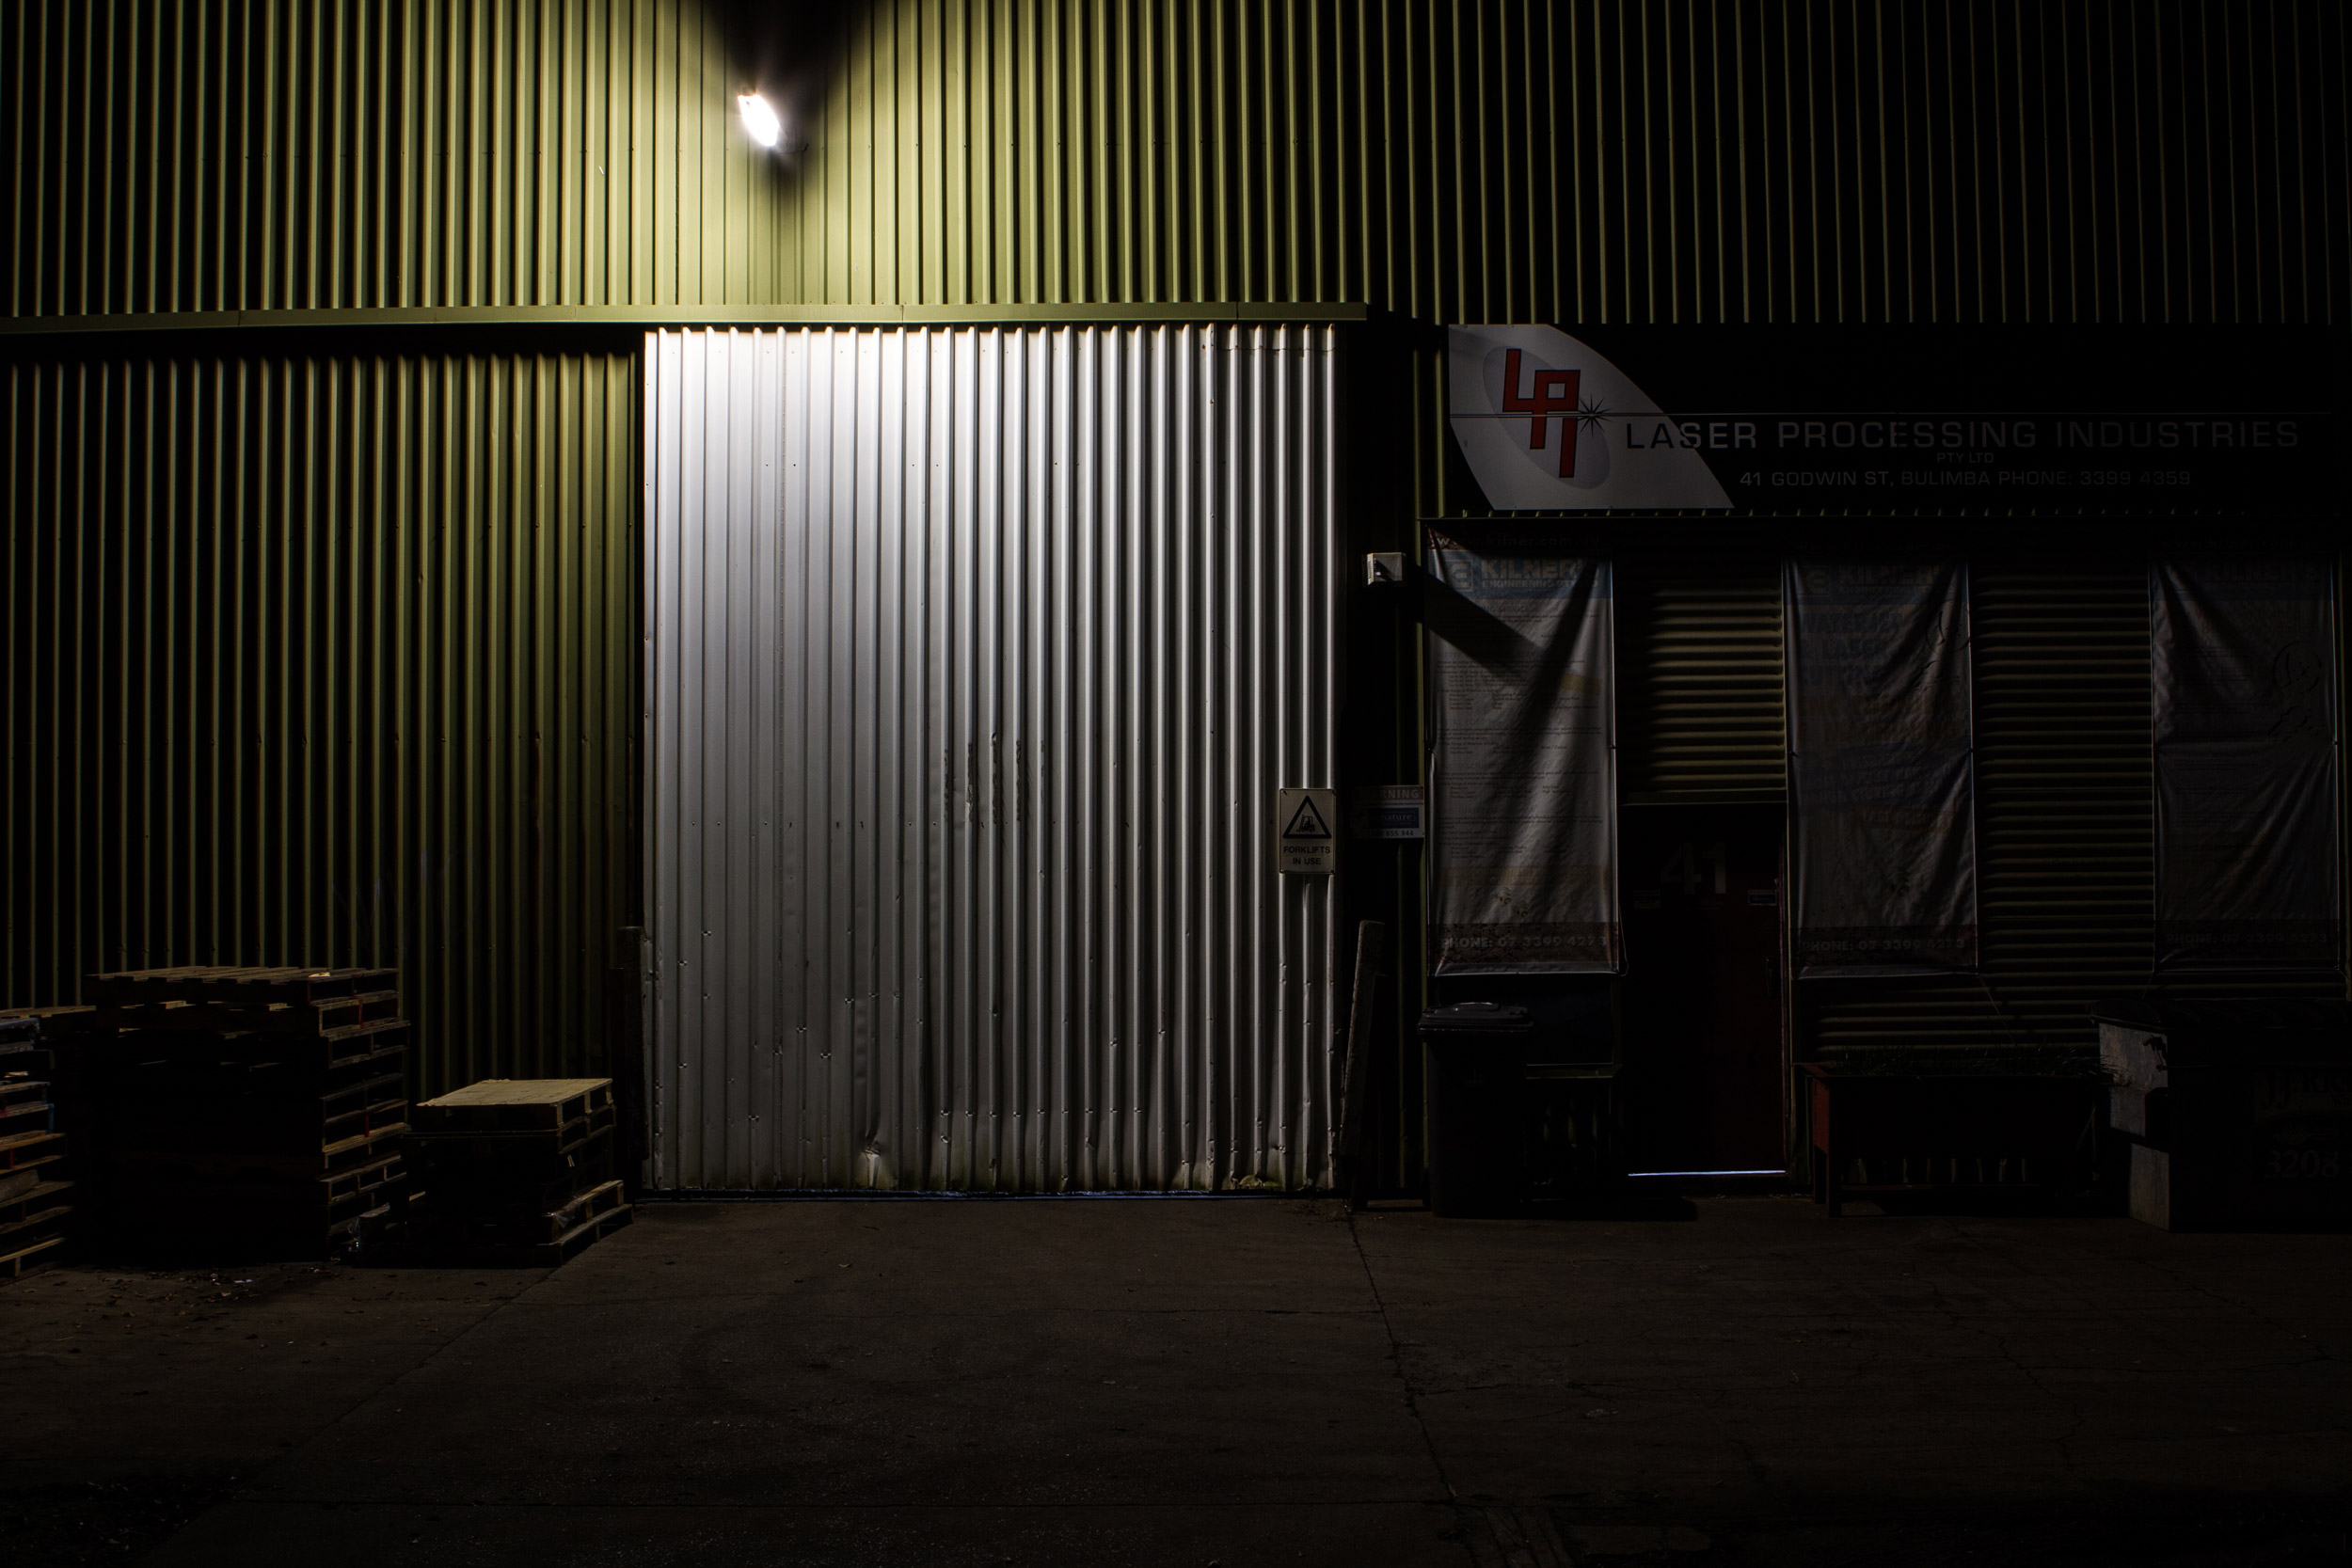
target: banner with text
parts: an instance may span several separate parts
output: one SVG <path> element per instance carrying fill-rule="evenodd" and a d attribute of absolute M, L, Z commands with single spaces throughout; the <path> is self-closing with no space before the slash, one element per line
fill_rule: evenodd
<path fill-rule="evenodd" d="M 2342 960 L 2335 597 L 2331 568 L 2323 558 L 2156 562 L 2150 571 L 2157 886 L 2157 966 L 2177 969 L 2335 968 Z"/>
<path fill-rule="evenodd" d="M 2347 493 L 2335 455 L 2335 378 L 2327 335 L 2296 327 L 1635 326 L 1511 325 L 1450 328 L 1448 417 L 1460 450 L 1495 511 L 1794 509 L 2312 514 L 2339 510 Z"/>
<path fill-rule="evenodd" d="M 1551 553 L 1516 531 L 1502 529 L 1450 534 L 1432 530 L 1424 603 L 1435 745 L 1430 799 L 1432 865 L 1430 925 L 1437 974 L 1614 973 L 1621 963 L 1613 709 L 1613 606 L 1610 562 Z"/>
<path fill-rule="evenodd" d="M 1791 917 L 1797 973 L 1811 976 L 1938 973 L 1974 969 L 1978 957 L 1971 679 L 1967 568 L 1956 563 L 1789 563 L 1784 569 L 1793 823 Z"/>

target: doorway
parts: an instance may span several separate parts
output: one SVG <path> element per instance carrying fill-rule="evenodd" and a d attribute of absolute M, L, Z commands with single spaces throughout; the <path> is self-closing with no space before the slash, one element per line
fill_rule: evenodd
<path fill-rule="evenodd" d="M 1623 1026 L 1629 1153 L 1634 1173 L 1778 1173 L 1786 1168 L 1786 1085 L 1781 912 L 1784 813 L 1778 804 L 1627 806 L 1621 845 L 1626 941 Z"/>
<path fill-rule="evenodd" d="M 1337 328 L 1168 323 L 1147 326 L 720 329 L 650 333 L 645 354 L 644 743 L 653 1186 L 672 1192 L 875 1189 L 1031 1193 L 1309 1188 L 1330 1182 L 1341 934 L 1332 878 L 1279 875 L 1270 847 L 1280 789 L 1332 781 L 1338 746 Z M 1216 526 L 1229 504 L 1248 510 L 1247 533 Z"/>

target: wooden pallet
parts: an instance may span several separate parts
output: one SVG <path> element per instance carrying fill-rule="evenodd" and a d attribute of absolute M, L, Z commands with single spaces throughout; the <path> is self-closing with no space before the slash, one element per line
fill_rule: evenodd
<path fill-rule="evenodd" d="M 323 1136 L 329 1144 L 355 1136 L 373 1136 L 377 1131 L 398 1124 L 405 1128 L 410 1104 L 404 1099 L 389 1099 L 345 1101 L 344 1108 L 333 1111 L 322 1122 Z"/>
<path fill-rule="evenodd" d="M 112 1164 L 108 1192 L 113 1204 L 124 1216 L 168 1213 L 177 1220 L 199 1213 L 237 1212 L 289 1217 L 314 1216 L 322 1222 L 383 1201 L 381 1195 L 407 1180 L 405 1162 L 395 1152 L 360 1167 L 323 1177 L 293 1178 L 261 1167 L 222 1164 L 203 1170 L 187 1162 L 118 1160 Z"/>
<path fill-rule="evenodd" d="M 0 1280 L 14 1279 L 56 1260 L 57 1250 L 63 1247 L 68 1238 L 60 1234 L 44 1239 L 14 1251 L 0 1251 Z"/>
<path fill-rule="evenodd" d="M 559 1158 L 521 1163 L 476 1159 L 473 1141 L 411 1140 L 410 1156 L 421 1180 L 433 1183 L 442 1194 L 446 1212 L 486 1216 L 544 1214 L 563 1208 L 577 1196 L 613 1179 L 609 1136 L 578 1152 Z"/>
<path fill-rule="evenodd" d="M 40 1036 L 44 1040 L 75 1037 L 87 1034 L 95 1024 L 97 1008 L 87 1004 L 31 1008 L 11 1008 L 0 1012 L 0 1024 L 18 1025 L 23 1021 L 32 1021 L 38 1025 Z"/>
<path fill-rule="evenodd" d="M 387 1195 L 386 1200 L 337 1226 L 335 1233 L 356 1261 L 365 1253 L 369 1261 L 374 1260 L 373 1253 L 401 1247 L 406 1241 L 412 1216 L 421 1196 L 404 1187 Z"/>
<path fill-rule="evenodd" d="M 255 1003 L 192 1000 L 165 1000 L 106 1005 L 98 1008 L 98 1022 L 103 1028 L 247 1033 L 319 1037 L 337 1030 L 400 1018 L 399 992 L 383 990 L 326 999 Z"/>
<path fill-rule="evenodd" d="M 321 1179 L 323 1187 L 332 1196 L 346 1193 L 362 1193 L 405 1169 L 405 1157 L 396 1151 L 375 1160 Z"/>
<path fill-rule="evenodd" d="M 47 1081 L 55 1067 L 55 1052 L 40 1043 L 17 1042 L 0 1043 L 0 1084 L 25 1081 Z"/>
<path fill-rule="evenodd" d="M 63 1166 L 63 1154 L 52 1153 L 31 1158 L 12 1169 L 0 1170 L 0 1204 L 10 1202 L 37 1187 L 58 1179 Z"/>
<path fill-rule="evenodd" d="M 206 1145 L 191 1140 L 189 1147 L 116 1145 L 108 1153 L 109 1164 L 131 1180 L 233 1179 L 294 1182 L 357 1176 L 388 1159 L 399 1157 L 407 1130 L 405 1122 L 396 1122 L 324 1145 L 316 1152 L 259 1150 Z"/>
<path fill-rule="evenodd" d="M 187 1026 L 183 1021 L 198 1016 L 198 1009 L 179 1008 L 144 1013 L 122 1009 L 121 1017 L 145 1016 L 150 1022 L 116 1031 L 106 1049 L 111 1058 L 182 1062 L 277 1061 L 328 1067 L 378 1055 L 405 1046 L 410 1021 L 396 1016 L 326 1029 L 314 1036 L 256 1030 L 221 1030 Z"/>
<path fill-rule="evenodd" d="M 611 1177 L 612 1133 L 609 1128 L 571 1137 L 563 1132 L 478 1134 L 418 1134 L 412 1131 L 407 1148 L 431 1180 L 479 1196 L 483 1203 L 510 1207 L 526 1202 L 543 1211 Z"/>
<path fill-rule="evenodd" d="M 316 1082 L 286 1081 L 282 1076 L 240 1070 L 211 1074 L 119 1074 L 108 1085 L 108 1129 L 114 1147 L 141 1153 L 234 1151 L 256 1156 L 305 1160 L 312 1149 L 332 1149 L 407 1122 L 403 1075 L 380 1071 L 322 1090 Z"/>
<path fill-rule="evenodd" d="M 536 1213 L 502 1213 L 444 1210 L 431 1214 L 428 1223 L 433 1234 L 454 1244 L 489 1247 L 515 1247 L 554 1243 L 585 1224 L 626 1205 L 623 1183 L 616 1180 L 602 1182 L 550 1212 Z"/>
<path fill-rule="evenodd" d="M 15 1252 L 63 1233 L 67 1217 L 72 1212 L 72 1205 L 51 1200 L 48 1207 L 21 1218 L 0 1221 L 0 1253 Z"/>
<path fill-rule="evenodd" d="M 37 1183 L 25 1191 L 0 1201 L 0 1228 L 30 1221 L 52 1210 L 63 1212 L 62 1200 L 76 1186 L 72 1180 L 51 1180 Z"/>
<path fill-rule="evenodd" d="M 111 1195 L 111 1228 L 119 1239 L 160 1256 L 194 1255 L 315 1257 L 329 1255 L 358 1240 L 387 1217 L 405 1218 L 411 1192 L 405 1173 L 386 1167 L 366 1186 L 328 1194 L 321 1182 L 306 1195 L 290 1194 L 282 1184 L 194 1181 L 150 1191 L 117 1187 Z"/>
<path fill-rule="evenodd" d="M 225 1002 L 246 1006 L 320 1001 L 396 989 L 398 972 L 392 969 L 295 966 L 182 966 L 173 968 L 93 974 L 87 978 L 90 996 L 99 1005 L 144 1004 L 173 1000 L 187 1002 Z"/>
<path fill-rule="evenodd" d="M 578 1123 L 610 1122 L 612 1106 L 612 1081 L 608 1078 L 588 1079 L 485 1080 L 419 1105 L 414 1121 L 421 1133 L 506 1132 L 563 1131 Z"/>
<path fill-rule="evenodd" d="M 0 1136 L 28 1132 L 55 1131 L 54 1117 L 55 1106 L 47 1098 L 49 1085 L 44 1081 L 23 1077 L 0 1077 Z"/>
<path fill-rule="evenodd" d="M 475 1267 L 557 1267 L 604 1237 L 631 1223 L 632 1206 L 622 1203 L 568 1229 L 550 1241 L 528 1244 L 467 1244 L 446 1249 L 426 1248 L 425 1257 Z"/>
<path fill-rule="evenodd" d="M 291 1102 L 308 1101 L 319 1117 L 344 1113 L 352 1097 L 381 1101 L 405 1088 L 405 1045 L 399 1042 L 334 1062 L 310 1053 L 309 1042 L 294 1041 L 296 1049 L 262 1059 L 219 1059 L 188 1053 L 155 1053 L 142 1047 L 134 1057 L 127 1051 L 93 1069 L 91 1076 L 99 1099 L 135 1117 L 158 1110 L 176 1114 L 185 1107 L 255 1100 Z"/>
<path fill-rule="evenodd" d="M 415 1196 L 405 1175 L 396 1173 L 383 1182 L 343 1201 L 330 1216 L 328 1229 L 330 1237 L 355 1238 L 394 1217 L 405 1217 Z"/>
<path fill-rule="evenodd" d="M 65 1133 L 44 1131 L 0 1135 L 0 1173 L 14 1171 L 65 1153 Z"/>

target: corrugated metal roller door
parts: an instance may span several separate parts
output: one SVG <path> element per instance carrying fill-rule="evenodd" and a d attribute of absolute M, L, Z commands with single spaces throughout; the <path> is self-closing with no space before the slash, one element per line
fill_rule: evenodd
<path fill-rule="evenodd" d="M 1822 980 L 1801 987 L 1802 1054 L 1819 1056 L 1859 1051 L 2083 1044 L 2090 1036 L 2085 1003 L 2097 995 L 2136 992 L 2148 982 L 2152 892 L 2145 574 L 2132 562 L 2022 564 L 1979 559 L 1972 562 L 1971 646 L 1975 692 L 1979 872 L 1980 974 L 1961 976 Z"/>
<path fill-rule="evenodd" d="M 1780 574 L 1777 557 L 1726 560 L 1712 556 L 1701 565 L 1686 565 L 1638 551 L 1618 557 L 1621 780 L 1626 803 L 1694 803 L 1710 800 L 1779 799 L 1786 791 Z"/>
<path fill-rule="evenodd" d="M 657 981 L 653 1006 L 654 1181 L 664 1188 L 1199 1189 L 1327 1181 L 1336 915 L 1327 882 L 1274 875 L 1265 832 L 1277 786 L 1330 784 L 1334 712 L 1333 334 L 1327 327 L 658 333 L 648 341 L 649 863 Z"/>
<path fill-rule="evenodd" d="M 1950 978 L 1816 982 L 1802 989 L 1804 1054 L 1917 1048 L 2088 1047 L 2095 1037 L 2086 1006 L 2102 997 L 2145 995 L 2152 988 L 2153 858 L 2147 567 L 2138 554 L 2117 552 L 2096 561 L 1979 560 L 1972 567 L 1981 939 L 1980 974 Z M 2341 994 L 2341 981 L 2328 975 L 2217 974 L 2165 977 L 2166 994 Z"/>

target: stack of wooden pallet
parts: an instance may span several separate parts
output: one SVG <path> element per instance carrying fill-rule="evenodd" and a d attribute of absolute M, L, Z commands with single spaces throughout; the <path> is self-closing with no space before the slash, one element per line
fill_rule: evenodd
<path fill-rule="evenodd" d="M 74 1183 L 65 1178 L 66 1134 L 57 1127 L 55 1092 L 55 1053 L 44 1041 L 39 1017 L 0 1017 L 0 1279 L 12 1278 L 55 1258 L 66 1242 L 67 1222 L 72 1212 Z"/>
<path fill-rule="evenodd" d="M 610 1078 L 541 1080 L 485 1080 L 415 1107 L 412 1141 L 427 1199 L 415 1233 L 425 1251 L 473 1263 L 553 1266 L 562 1262 L 630 1219 L 621 1182 L 613 1178 L 613 1103 Z"/>
<path fill-rule="evenodd" d="M 405 1165 L 406 1033 L 393 969 L 191 967 L 91 976 L 98 1011 L 89 1054 L 91 1095 L 103 1113 L 103 1196 L 108 1230 L 119 1244 L 135 1249 L 310 1257 L 374 1240 L 403 1221 L 408 1195 Z"/>

